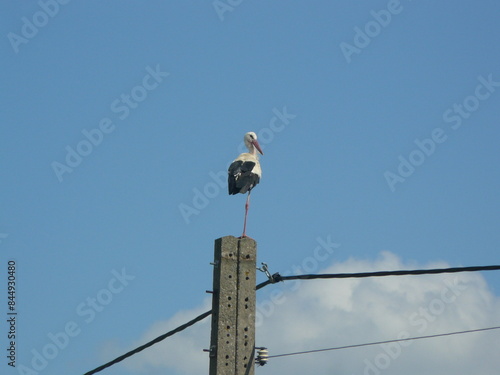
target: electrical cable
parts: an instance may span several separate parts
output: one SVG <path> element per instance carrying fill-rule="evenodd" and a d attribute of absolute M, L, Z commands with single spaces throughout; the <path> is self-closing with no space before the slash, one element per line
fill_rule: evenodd
<path fill-rule="evenodd" d="M 307 354 L 326 351 L 355 348 L 360 347 L 391 343 L 397 342 L 431 338 L 469 333 L 492 330 L 500 329 L 500 325 L 499 326 L 493 327 L 478 329 L 470 330 L 454 332 L 439 334 L 424 336 L 409 338 L 389 340 L 383 341 L 360 344 L 350 345 L 338 347 L 329 348 L 312 350 L 297 352 L 283 354 L 273 355 L 269 355 L 268 358 L 273 358 L 289 356 Z"/>
<path fill-rule="evenodd" d="M 385 271 L 354 273 L 326 274 L 307 274 L 303 275 L 281 276 L 279 273 L 275 273 L 272 277 L 256 286 L 256 291 L 268 285 L 281 281 L 294 280 L 299 279 L 303 280 L 316 279 L 330 279 L 353 278 L 378 277 L 387 276 L 397 276 L 412 275 L 433 274 L 466 272 L 500 270 L 500 265 L 493 265 L 489 266 L 481 266 L 459 267 L 435 269 L 407 270 Z"/>
<path fill-rule="evenodd" d="M 199 321 L 211 315 L 212 311 L 211 309 L 188 322 L 164 334 L 141 346 L 122 355 L 107 363 L 96 368 L 95 369 L 85 373 L 84 375 L 91 375 L 101 371 L 147 348 L 167 338 L 168 337 L 185 329 Z"/>
<path fill-rule="evenodd" d="M 315 274 L 286 276 L 282 276 L 277 272 L 266 281 L 257 285 L 255 290 L 259 290 L 267 285 L 281 281 L 300 279 L 321 279 L 344 278 L 360 278 L 369 277 L 392 276 L 431 274 L 466 272 L 479 271 L 500 270 L 500 265 L 494 265 L 490 266 L 457 267 L 453 268 L 437 269 L 415 270 L 386 271 L 355 273 L 329 274 Z M 177 333 L 202 320 L 212 314 L 211 309 L 188 322 L 154 339 L 143 345 L 124 354 L 105 364 L 85 373 L 84 375 L 93 375 L 161 341 Z M 370 343 L 338 348 L 323 349 L 315 351 L 333 350 L 345 348 L 379 344 L 377 343 Z M 309 353 L 307 351 L 302 353 L 295 353 L 271 356 L 269 358 L 289 355 Z M 394 340 L 394 341 L 379 342 L 382 343 L 398 341 L 406 341 L 404 340 Z M 484 330 L 500 328 L 500 327 L 482 329 Z M 467 333 L 467 330 L 460 333 Z M 428 337 L 419 337 L 423 339 Z M 459 334 L 457 333 L 449 333 L 452 334 Z"/>

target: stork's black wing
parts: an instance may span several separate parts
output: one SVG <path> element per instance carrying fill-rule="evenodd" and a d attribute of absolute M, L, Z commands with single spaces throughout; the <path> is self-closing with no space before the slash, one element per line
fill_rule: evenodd
<path fill-rule="evenodd" d="M 228 170 L 228 192 L 230 195 L 234 195 L 238 193 L 245 193 L 250 190 L 259 183 L 260 179 L 257 174 L 251 173 L 256 163 L 251 161 L 247 161 L 235 160 L 230 166 Z"/>

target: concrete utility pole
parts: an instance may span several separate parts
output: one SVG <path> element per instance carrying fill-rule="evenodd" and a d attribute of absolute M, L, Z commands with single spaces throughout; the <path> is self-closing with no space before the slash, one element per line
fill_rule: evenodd
<path fill-rule="evenodd" d="M 215 240 L 214 261 L 213 297 L 210 357 L 210 375 L 254 375 L 255 315 L 256 257 L 256 242 L 248 237 L 240 239 L 232 236 L 227 236 Z"/>

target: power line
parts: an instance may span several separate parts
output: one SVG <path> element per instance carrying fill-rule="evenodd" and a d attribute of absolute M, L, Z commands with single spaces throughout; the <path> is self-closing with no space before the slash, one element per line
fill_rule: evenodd
<path fill-rule="evenodd" d="M 417 275 L 428 274 L 456 273 L 461 272 L 486 271 L 496 270 L 500 270 L 500 265 L 493 265 L 489 266 L 480 266 L 460 267 L 433 269 L 409 270 L 383 271 L 356 273 L 323 274 L 308 274 L 302 275 L 282 276 L 278 273 L 276 273 L 270 277 L 267 281 L 261 283 L 256 286 L 257 290 L 262 288 L 270 284 L 282 281 L 301 279 L 303 280 L 318 279 L 331 279 L 354 278 L 376 277 L 391 276 Z"/>
<path fill-rule="evenodd" d="M 491 330 L 500 329 L 500 325 L 495 327 L 493 327 L 478 329 L 462 331 L 446 333 L 424 336 L 410 338 L 389 340 L 383 341 L 352 345 L 337 347 L 296 352 L 283 354 L 273 355 L 268 356 L 268 358 L 274 358 L 288 356 L 307 354 L 326 351 L 355 348 L 359 347 L 376 345 L 390 343 L 423 339 L 454 335 L 485 331 Z"/>
<path fill-rule="evenodd" d="M 281 281 L 300 279 L 321 279 L 344 278 L 359 278 L 370 277 L 393 276 L 430 274 L 450 273 L 480 271 L 500 270 L 500 265 L 493 265 L 491 266 L 483 266 L 461 267 L 437 269 L 387 271 L 356 273 L 326 274 L 312 274 L 288 276 L 281 276 L 278 272 L 268 278 L 268 280 L 255 286 L 257 291 L 267 285 Z M 159 342 L 177 333 L 202 320 L 212 314 L 212 310 L 209 310 L 190 321 L 158 337 L 143 345 L 124 354 L 105 364 L 85 373 L 84 375 L 93 375 Z M 362 344 L 356 346 L 374 345 L 378 343 Z M 333 349 L 323 349 L 318 351 L 329 350 L 335 350 Z M 276 357 L 285 355 L 276 355 L 271 357 Z M 403 340 L 394 340 L 397 341 L 405 341 Z M 495 329 L 499 327 L 489 329 Z"/>
<path fill-rule="evenodd" d="M 147 348 L 167 338 L 168 337 L 185 329 L 199 321 L 204 319 L 212 313 L 212 309 L 202 314 L 190 321 L 164 334 L 141 346 L 122 355 L 107 363 L 96 368 L 95 369 L 85 373 L 84 375 L 91 375 L 101 371 Z"/>

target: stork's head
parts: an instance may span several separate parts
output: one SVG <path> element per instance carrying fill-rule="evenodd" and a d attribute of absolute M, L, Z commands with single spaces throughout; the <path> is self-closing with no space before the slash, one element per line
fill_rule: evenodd
<path fill-rule="evenodd" d="M 251 153 L 256 149 L 260 152 L 259 153 L 263 155 L 263 152 L 257 140 L 257 136 L 255 132 L 249 132 L 245 134 L 244 139 L 245 144 Z"/>

